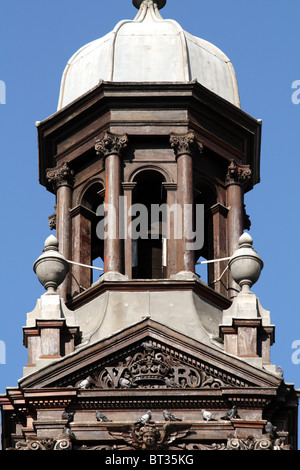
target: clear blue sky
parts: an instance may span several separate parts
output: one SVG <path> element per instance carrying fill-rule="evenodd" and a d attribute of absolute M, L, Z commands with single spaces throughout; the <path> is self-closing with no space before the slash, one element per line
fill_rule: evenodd
<path fill-rule="evenodd" d="M 300 61 L 299 0 L 187 0 L 168 0 L 166 6 L 161 12 L 163 17 L 177 20 L 185 30 L 220 47 L 233 63 L 238 79 L 242 109 L 253 117 L 263 121 L 261 156 L 261 182 L 246 197 L 247 210 L 252 223 L 250 232 L 254 240 L 254 247 L 259 253 L 265 264 L 260 280 L 253 288 L 265 309 L 270 310 L 272 323 L 276 326 L 275 343 L 272 349 L 272 362 L 283 367 L 286 382 L 293 383 L 300 389 L 300 364 L 292 363 L 293 341 L 300 341 L 299 273 L 300 247 L 299 239 L 300 221 L 299 201 L 300 147 L 299 135 L 300 105 L 292 103 L 292 83 L 300 78 Z M 9 386 L 16 386 L 27 360 L 27 351 L 23 345 L 22 328 L 26 322 L 26 314 L 34 308 L 37 300 L 44 292 L 32 269 L 33 263 L 41 253 L 45 238 L 49 235 L 48 218 L 54 211 L 55 199 L 38 182 L 38 162 L 36 121 L 41 121 L 56 112 L 61 76 L 67 61 L 80 47 L 112 30 L 119 20 L 135 17 L 137 11 L 129 0 L 53 0 L 49 2 L 42 0 L 1 0 L 0 79 L 6 83 L 6 104 L 0 104 L 1 206 L 1 284 L 0 340 L 6 345 L 6 364 L 0 364 L 0 394 Z"/>

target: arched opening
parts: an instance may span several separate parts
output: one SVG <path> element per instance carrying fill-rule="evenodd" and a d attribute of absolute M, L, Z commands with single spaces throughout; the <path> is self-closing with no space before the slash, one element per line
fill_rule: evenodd
<path fill-rule="evenodd" d="M 165 277 L 166 265 L 166 240 L 163 234 L 163 224 L 165 223 L 163 207 L 162 205 L 166 203 L 166 195 L 165 190 L 162 184 L 165 180 L 160 172 L 153 170 L 145 170 L 136 175 L 135 179 L 136 185 L 133 191 L 132 206 L 132 217 L 131 224 L 132 230 L 132 277 L 143 279 L 160 279 Z"/>

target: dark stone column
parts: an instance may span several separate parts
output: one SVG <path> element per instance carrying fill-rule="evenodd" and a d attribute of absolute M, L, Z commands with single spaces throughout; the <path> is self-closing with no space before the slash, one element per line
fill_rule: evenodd
<path fill-rule="evenodd" d="M 195 254 L 194 250 L 190 250 L 187 246 L 190 242 L 187 235 L 187 229 L 192 231 L 192 220 L 189 220 L 189 227 L 185 226 L 185 220 L 188 221 L 186 206 L 189 205 L 193 205 L 193 150 L 195 147 L 195 138 L 193 132 L 186 133 L 188 134 L 180 135 L 172 134 L 170 137 L 170 142 L 175 152 L 177 163 L 177 204 L 181 210 L 182 218 L 182 224 L 179 228 L 179 234 L 182 234 L 181 238 L 177 241 L 177 272 L 184 271 L 194 272 L 195 268 Z"/>
<path fill-rule="evenodd" d="M 70 211 L 72 204 L 72 195 L 74 179 L 74 173 L 69 167 L 67 161 L 61 165 L 47 170 L 47 176 L 48 182 L 52 184 L 56 193 L 56 235 L 59 245 L 59 251 L 67 260 L 71 260 L 72 248 L 72 231 Z M 67 300 L 67 296 L 71 294 L 71 277 L 69 273 L 63 283 L 59 286 L 58 291 L 61 297 L 65 300 Z"/>
<path fill-rule="evenodd" d="M 127 135 L 119 136 L 106 132 L 101 140 L 97 140 L 95 147 L 96 153 L 104 157 L 105 161 L 106 182 L 105 201 L 106 232 L 104 242 L 104 272 L 115 272 L 122 273 L 123 267 L 123 241 L 119 235 L 119 227 L 121 186 L 121 152 L 127 145 Z"/>
<path fill-rule="evenodd" d="M 232 256 L 234 252 L 239 246 L 238 241 L 244 230 L 244 193 L 243 188 L 251 176 L 251 172 L 250 168 L 245 166 L 240 167 L 233 161 L 229 164 L 226 176 L 227 207 L 229 211 L 227 217 L 227 229 L 228 251 L 228 256 Z M 231 279 L 229 287 L 229 297 L 231 298 L 235 296 L 240 289 L 238 285 Z"/>

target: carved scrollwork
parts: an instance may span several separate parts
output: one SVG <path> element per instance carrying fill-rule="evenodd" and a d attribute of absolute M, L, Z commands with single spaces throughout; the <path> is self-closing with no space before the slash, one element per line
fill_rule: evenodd
<path fill-rule="evenodd" d="M 227 444 L 228 449 L 231 450 L 272 450 L 273 448 L 273 443 L 271 439 L 265 438 L 255 438 L 252 436 L 247 436 L 247 437 L 243 439 L 233 438 L 229 438 Z"/>
<path fill-rule="evenodd" d="M 21 441 L 16 443 L 16 449 L 18 450 L 35 451 L 39 451 L 44 450 L 42 451 L 53 450 L 72 450 L 72 445 L 69 439 L 62 439 L 56 440 L 52 438 L 48 438 L 44 439 L 32 439 L 25 441 Z"/>
<path fill-rule="evenodd" d="M 97 373 L 92 374 L 91 379 L 91 388 L 113 389 L 118 388 L 213 388 L 215 389 L 224 386 L 222 380 L 213 376 L 202 370 L 180 362 L 179 360 L 165 353 L 158 348 L 148 349 L 144 349 L 115 364 L 111 364 L 106 366 Z"/>

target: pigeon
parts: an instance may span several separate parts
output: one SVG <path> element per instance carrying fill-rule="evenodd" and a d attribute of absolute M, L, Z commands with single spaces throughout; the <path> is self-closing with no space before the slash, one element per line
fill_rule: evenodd
<path fill-rule="evenodd" d="M 142 346 L 146 351 L 153 351 L 161 349 L 157 347 L 148 342 L 144 342 L 143 341 Z"/>
<path fill-rule="evenodd" d="M 124 378 L 120 378 L 119 381 L 119 385 L 124 388 L 127 388 L 136 387 L 136 384 L 134 384 L 128 379 Z"/>
<path fill-rule="evenodd" d="M 167 387 L 172 388 L 180 387 L 178 386 L 180 385 L 173 380 L 173 379 L 165 377 L 164 381 L 167 386 Z"/>
<path fill-rule="evenodd" d="M 163 413 L 163 415 L 165 419 L 165 421 L 181 421 L 183 420 L 177 417 L 173 413 L 166 410 L 164 410 Z"/>
<path fill-rule="evenodd" d="M 240 416 L 238 414 L 236 405 L 233 405 L 232 409 L 227 412 L 223 417 L 220 418 L 223 420 L 229 420 L 233 418 L 238 419 L 240 419 Z"/>
<path fill-rule="evenodd" d="M 61 433 L 72 441 L 74 441 L 76 438 L 74 434 L 71 430 L 70 428 L 66 427 L 62 430 L 64 431 Z"/>
<path fill-rule="evenodd" d="M 264 429 L 266 433 L 270 434 L 274 434 L 274 432 L 276 429 L 272 424 L 270 421 L 267 421 L 266 425 L 265 423 L 265 427 Z"/>
<path fill-rule="evenodd" d="M 62 415 L 62 419 L 66 419 L 68 422 L 69 423 L 73 421 L 74 415 L 75 413 L 74 412 L 70 412 L 64 411 Z"/>
<path fill-rule="evenodd" d="M 79 383 L 78 388 L 82 389 L 86 389 L 90 387 L 91 383 L 91 381 L 90 377 L 87 377 L 87 378 L 83 380 Z"/>
<path fill-rule="evenodd" d="M 96 411 L 96 415 L 97 421 L 102 422 L 110 422 L 112 421 L 108 419 L 102 412 L 98 411 Z"/>
<path fill-rule="evenodd" d="M 283 370 L 281 366 L 280 365 L 276 367 L 276 374 L 280 376 L 281 377 L 283 377 Z"/>
<path fill-rule="evenodd" d="M 202 413 L 204 420 L 208 421 L 213 420 L 213 416 L 211 412 L 205 411 L 207 410 L 202 409 Z"/>
<path fill-rule="evenodd" d="M 148 410 L 145 414 L 141 416 L 137 422 L 134 423 L 136 424 L 145 424 L 150 422 L 152 415 L 150 410 Z"/>

